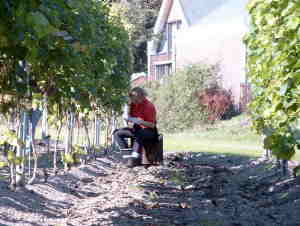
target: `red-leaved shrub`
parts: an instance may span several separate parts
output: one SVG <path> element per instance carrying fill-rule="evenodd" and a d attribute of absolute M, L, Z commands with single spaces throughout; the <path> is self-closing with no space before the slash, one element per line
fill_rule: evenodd
<path fill-rule="evenodd" d="M 208 115 L 208 120 L 212 122 L 212 123 L 222 118 L 224 115 L 233 105 L 232 97 L 231 92 L 217 86 L 213 86 L 215 87 L 205 89 L 204 92 L 198 93 L 199 103 L 204 106 L 207 111 Z"/>

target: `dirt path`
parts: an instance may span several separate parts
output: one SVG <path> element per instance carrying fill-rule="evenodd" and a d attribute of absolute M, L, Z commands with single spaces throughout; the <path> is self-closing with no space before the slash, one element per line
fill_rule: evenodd
<path fill-rule="evenodd" d="M 295 226 L 300 225 L 300 181 L 287 176 L 283 177 L 269 162 L 261 162 L 238 156 L 219 156 L 191 153 L 179 154 L 168 154 L 164 166 L 145 168 L 140 166 L 129 170 L 121 163 L 119 154 L 99 157 L 96 161 L 85 166 L 73 169 L 67 173 L 60 172 L 58 176 L 50 176 L 46 184 L 41 177 L 39 182 L 33 185 L 28 185 L 25 189 L 14 192 L 7 191 L 5 182 L 0 182 L 0 225 L 32 225 L 36 226 L 93 225 L 119 225 L 124 226 L 128 225 L 169 226 L 174 225 L 203 226 Z"/>

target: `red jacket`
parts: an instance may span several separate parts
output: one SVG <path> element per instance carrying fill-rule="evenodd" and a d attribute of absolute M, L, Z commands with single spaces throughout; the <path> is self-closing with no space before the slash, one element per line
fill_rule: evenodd
<path fill-rule="evenodd" d="M 130 106 L 130 110 L 129 115 L 132 117 L 136 117 L 148 122 L 150 122 L 156 124 L 156 111 L 155 107 L 149 100 L 145 98 L 141 103 L 135 104 L 131 104 Z M 146 128 L 146 126 L 142 125 L 141 126 L 142 128 Z"/>

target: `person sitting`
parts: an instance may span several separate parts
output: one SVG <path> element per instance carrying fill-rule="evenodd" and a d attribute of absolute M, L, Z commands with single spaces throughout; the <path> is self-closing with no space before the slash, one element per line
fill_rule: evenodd
<path fill-rule="evenodd" d="M 113 135 L 115 140 L 119 146 L 121 150 L 128 149 L 128 144 L 125 138 L 131 138 L 133 142 L 131 155 L 127 157 L 136 159 L 140 158 L 141 152 L 142 147 L 149 142 L 156 142 L 158 139 L 158 134 L 156 126 L 156 109 L 154 105 L 146 98 L 147 94 L 143 88 L 139 87 L 135 87 L 130 90 L 129 95 L 129 99 L 128 114 L 123 114 L 123 118 L 128 122 L 134 123 L 132 127 L 127 127 L 121 128 L 116 130 Z"/>

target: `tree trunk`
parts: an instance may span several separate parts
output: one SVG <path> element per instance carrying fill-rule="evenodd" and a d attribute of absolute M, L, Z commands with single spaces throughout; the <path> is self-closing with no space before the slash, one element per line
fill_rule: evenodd
<path fill-rule="evenodd" d="M 43 99 L 43 104 L 42 121 L 42 139 L 46 139 L 44 138 L 48 136 L 48 97 L 45 93 Z"/>
<path fill-rule="evenodd" d="M 94 143 L 93 141 L 94 145 L 93 144 L 94 148 L 94 152 L 93 154 L 95 159 L 96 157 L 96 148 L 99 149 L 100 147 L 100 130 L 101 130 L 99 117 L 96 113 L 95 115 L 94 126 Z"/>
<path fill-rule="evenodd" d="M 62 128 L 62 125 L 64 124 L 61 123 L 58 130 L 55 144 L 53 158 L 53 167 L 55 175 L 57 174 L 57 148 L 61 132 Z"/>
<path fill-rule="evenodd" d="M 25 168 L 25 152 L 24 147 L 18 144 L 16 152 L 16 158 L 22 158 L 23 160 L 21 164 L 16 165 L 16 187 L 23 186 L 24 186 L 25 182 L 24 170 Z M 22 115 L 21 113 L 21 122 L 20 124 L 18 136 L 20 140 L 22 140 L 25 144 L 28 133 L 28 112 L 24 111 Z"/>
<path fill-rule="evenodd" d="M 33 172 L 32 176 L 28 182 L 28 184 L 32 184 L 36 178 L 36 174 L 38 165 L 38 158 L 34 143 L 32 143 L 33 159 L 34 161 Z"/>
<path fill-rule="evenodd" d="M 71 134 L 70 127 L 70 116 L 68 113 L 67 118 L 66 134 L 65 141 L 65 145 L 64 156 L 65 154 L 64 163 L 64 169 L 67 170 L 69 169 L 69 164 L 66 159 L 66 156 L 70 154 L 70 132 Z"/>
<path fill-rule="evenodd" d="M 37 109 L 36 110 L 32 110 L 30 117 L 29 130 L 30 141 L 29 164 L 29 175 L 30 177 L 31 164 L 30 166 L 31 161 L 30 156 L 31 156 L 31 152 L 32 150 L 33 161 L 34 161 L 33 165 L 33 169 L 32 176 L 28 182 L 28 184 L 32 184 L 36 178 L 37 169 L 38 165 L 38 155 L 35 146 L 35 133 L 36 127 L 39 121 L 41 116 L 41 112 Z"/>
<path fill-rule="evenodd" d="M 15 191 L 16 187 L 16 167 L 14 163 L 10 162 L 9 164 L 10 170 L 10 183 L 9 188 L 13 191 Z"/>
<path fill-rule="evenodd" d="M 67 124 L 67 135 L 65 139 L 65 156 L 67 156 L 71 157 L 72 153 L 73 134 L 74 124 L 74 113 L 70 112 L 67 117 L 68 117 Z M 70 170 L 71 164 L 70 162 L 64 161 L 64 169 L 66 170 Z"/>
<path fill-rule="evenodd" d="M 88 124 L 86 118 L 83 119 L 83 124 L 85 132 L 85 134 L 87 141 L 87 148 L 86 146 L 87 150 L 87 154 L 90 154 L 91 141 L 89 135 L 88 125 L 86 124 Z"/>

